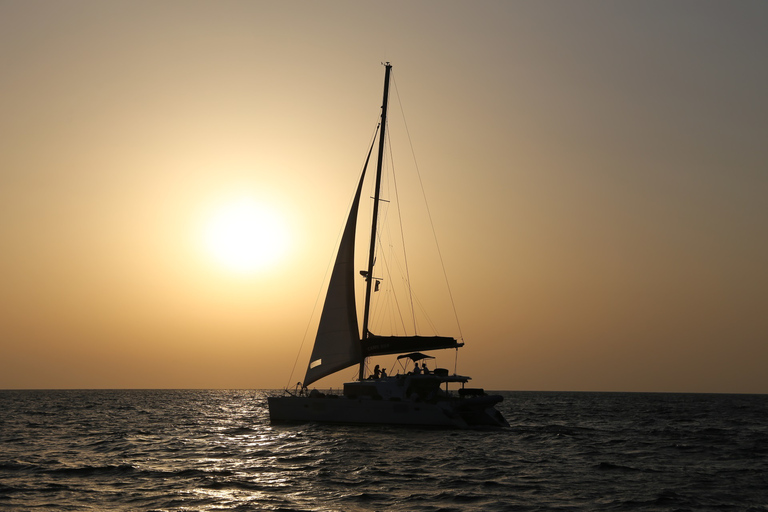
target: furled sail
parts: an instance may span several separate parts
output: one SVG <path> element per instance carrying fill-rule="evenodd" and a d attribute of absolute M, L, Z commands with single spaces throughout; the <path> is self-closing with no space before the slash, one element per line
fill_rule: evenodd
<path fill-rule="evenodd" d="M 355 300 L 354 279 L 356 274 L 354 270 L 354 256 L 355 234 L 359 203 L 365 172 L 364 167 L 344 230 L 332 272 L 320 320 L 313 350 L 304 380 L 303 386 L 306 386 L 326 376 L 360 362 L 363 358 L 361 349 Z"/>
<path fill-rule="evenodd" d="M 411 351 L 430 350 L 454 348 L 458 348 L 464 345 L 452 337 L 436 336 L 381 336 L 371 334 L 363 340 L 363 350 L 365 357 L 369 357 L 378 355 L 399 354 Z"/>

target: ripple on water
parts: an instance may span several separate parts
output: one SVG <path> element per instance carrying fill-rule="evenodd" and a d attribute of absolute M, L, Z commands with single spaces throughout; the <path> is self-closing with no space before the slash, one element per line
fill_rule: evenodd
<path fill-rule="evenodd" d="M 758 510 L 768 503 L 765 476 L 768 472 L 768 400 L 763 396 L 602 394 L 584 393 L 506 393 L 502 408 L 513 427 L 495 432 L 414 430 L 400 428 L 311 425 L 271 426 L 268 419 L 263 393 L 248 391 L 0 391 L 0 510 L 108 510 L 207 511 L 220 510 L 467 511 L 575 509 L 645 510 L 708 509 Z"/>

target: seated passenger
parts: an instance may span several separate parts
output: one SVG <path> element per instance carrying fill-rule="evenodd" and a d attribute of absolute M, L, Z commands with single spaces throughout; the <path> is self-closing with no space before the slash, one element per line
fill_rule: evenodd
<path fill-rule="evenodd" d="M 426 363 L 422 363 L 422 371 L 424 375 L 428 375 L 430 372 L 428 368 L 427 367 Z"/>
<path fill-rule="evenodd" d="M 385 368 L 381 370 L 381 378 L 383 379 L 387 377 L 386 370 Z"/>
<path fill-rule="evenodd" d="M 415 375 L 419 375 L 421 374 L 421 370 L 417 362 L 415 365 L 412 373 Z"/>
<path fill-rule="evenodd" d="M 377 379 L 381 378 L 380 377 L 380 372 L 379 365 L 376 365 L 374 369 L 373 375 L 372 378 Z"/>

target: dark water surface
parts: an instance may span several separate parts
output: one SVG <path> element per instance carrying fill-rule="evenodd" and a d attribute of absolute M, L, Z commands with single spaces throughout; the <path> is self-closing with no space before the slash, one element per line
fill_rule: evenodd
<path fill-rule="evenodd" d="M 768 511 L 768 395 L 722 395 L 507 392 L 501 408 L 513 427 L 500 431 L 457 431 L 315 425 L 274 426 L 269 424 L 264 391 L 130 391 L 0 391 L 0 510 L 217 511 L 279 510 L 284 511 L 414 511 L 649 510 L 653 511 L 706 510 Z"/>

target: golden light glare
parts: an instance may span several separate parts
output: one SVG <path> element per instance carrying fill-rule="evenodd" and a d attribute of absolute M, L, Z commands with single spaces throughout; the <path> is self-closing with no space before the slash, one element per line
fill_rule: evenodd
<path fill-rule="evenodd" d="M 286 251 L 289 237 L 285 223 L 275 211 L 264 204 L 248 198 L 243 198 L 220 206 L 212 212 L 204 228 L 204 245 L 210 256 L 224 269 L 241 274 L 251 274 L 271 267 L 279 261 Z"/>

